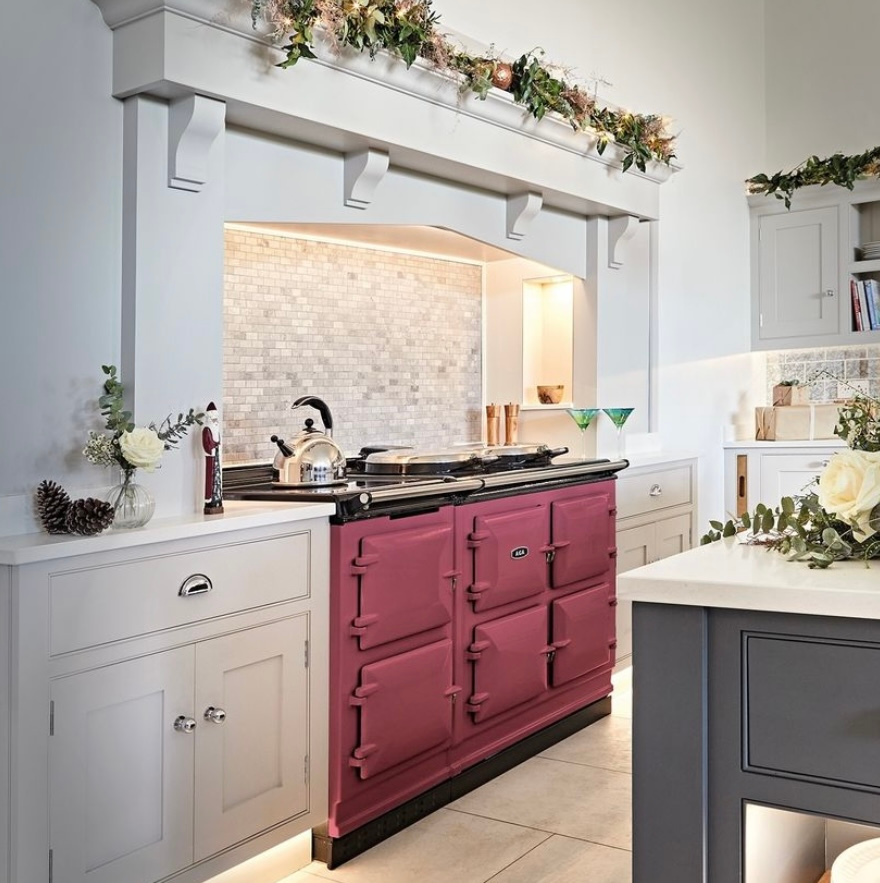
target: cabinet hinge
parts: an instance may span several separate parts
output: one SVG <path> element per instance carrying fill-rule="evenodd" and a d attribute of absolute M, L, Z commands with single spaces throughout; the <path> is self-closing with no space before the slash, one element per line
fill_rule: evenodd
<path fill-rule="evenodd" d="M 307 638 L 304 642 L 304 666 L 307 670 L 310 666 L 310 648 L 309 641 Z"/>
<path fill-rule="evenodd" d="M 49 719 L 49 735 L 54 737 L 55 721 L 55 711 L 54 700 L 50 700 Z"/>
<path fill-rule="evenodd" d="M 50 848 L 48 852 L 48 883 L 52 883 L 54 870 L 53 866 L 54 860 L 53 850 Z"/>
<path fill-rule="evenodd" d="M 304 756 L 304 782 L 307 787 L 310 783 L 310 757 L 308 754 Z"/>

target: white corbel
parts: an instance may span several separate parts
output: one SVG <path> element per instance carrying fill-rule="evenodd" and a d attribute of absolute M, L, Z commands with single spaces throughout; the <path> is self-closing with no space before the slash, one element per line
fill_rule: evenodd
<path fill-rule="evenodd" d="M 193 94 L 172 101 L 169 106 L 169 187 L 195 192 L 200 191 L 208 179 L 208 159 L 211 146 L 224 128 L 226 106 L 224 102 Z"/>
<path fill-rule="evenodd" d="M 543 198 L 542 194 L 530 192 L 507 196 L 507 237 L 514 240 L 522 240 L 528 231 L 529 227 L 542 208 Z"/>
<path fill-rule="evenodd" d="M 346 154 L 344 158 L 344 184 L 345 206 L 366 210 L 373 200 L 375 192 L 389 168 L 389 156 L 387 152 L 373 149 L 367 149 Z"/>
<path fill-rule="evenodd" d="M 608 264 L 611 269 L 618 269 L 623 266 L 626 256 L 626 243 L 635 235 L 640 221 L 637 217 L 626 215 L 610 219 L 608 223 Z"/>

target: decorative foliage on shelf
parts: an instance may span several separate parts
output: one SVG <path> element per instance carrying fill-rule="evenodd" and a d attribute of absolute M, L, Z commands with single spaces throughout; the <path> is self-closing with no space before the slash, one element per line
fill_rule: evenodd
<path fill-rule="evenodd" d="M 408 67 L 421 57 L 441 71 L 460 74 L 464 88 L 483 100 L 493 86 L 510 92 L 514 100 L 540 121 L 549 111 L 568 121 L 574 130 L 587 132 L 596 138 L 598 154 L 603 154 L 609 143 L 616 143 L 623 152 L 623 171 L 634 166 L 644 172 L 649 161 L 667 164 L 675 157 L 675 139 L 668 131 L 668 120 L 658 115 L 643 115 L 598 106 L 594 95 L 568 79 L 567 72 L 543 63 L 543 51 L 537 49 L 524 54 L 510 64 L 491 52 L 486 56 L 473 56 L 454 46 L 437 28 L 439 16 L 432 8 L 432 0 L 251 0 L 254 27 L 263 19 L 271 25 L 275 39 L 288 42 L 282 47 L 287 57 L 278 65 L 285 68 L 295 65 L 302 58 L 314 58 L 314 30 L 321 29 L 337 51 L 344 46 L 374 56 L 382 49 L 400 57 Z"/>
<path fill-rule="evenodd" d="M 824 160 L 814 155 L 810 157 L 790 172 L 785 173 L 781 171 L 771 175 L 762 173 L 749 178 L 746 182 L 749 194 L 771 194 L 785 202 L 786 208 L 790 208 L 792 197 L 795 191 L 805 186 L 833 184 L 852 190 L 856 181 L 863 178 L 880 177 L 880 145 L 857 155 L 847 156 L 841 153 L 836 153 Z"/>
<path fill-rule="evenodd" d="M 101 369 L 107 378 L 103 385 L 103 393 L 98 400 L 100 410 L 105 419 L 105 429 L 109 431 L 109 435 L 91 431 L 83 451 L 84 455 L 89 462 L 102 466 L 119 466 L 129 480 L 138 466 L 151 473 L 157 468 L 164 452 L 175 448 L 191 426 L 202 424 L 204 414 L 195 412 L 191 407 L 186 414 L 180 412 L 173 422 L 170 414 L 158 424 L 152 422 L 145 427 L 135 427 L 130 411 L 125 410 L 123 399 L 124 388 L 117 376 L 117 367 L 104 365 Z"/>
<path fill-rule="evenodd" d="M 849 449 L 833 454 L 817 481 L 815 489 L 801 496 L 784 497 L 774 508 L 759 503 L 752 512 L 726 522 L 711 521 L 709 531 L 700 540 L 704 544 L 745 531 L 748 542 L 785 554 L 790 560 L 804 561 L 812 568 L 826 568 L 836 561 L 850 559 L 880 559 L 880 418 L 880 401 L 869 396 L 858 395 L 841 407 L 835 434 L 847 443 Z"/>

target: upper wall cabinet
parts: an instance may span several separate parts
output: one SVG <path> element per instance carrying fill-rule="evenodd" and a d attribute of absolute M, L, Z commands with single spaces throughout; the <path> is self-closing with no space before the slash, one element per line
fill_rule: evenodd
<path fill-rule="evenodd" d="M 876 292 L 876 310 L 871 283 L 880 281 L 880 260 L 874 258 L 871 244 L 880 239 L 880 186 L 873 182 L 860 182 L 853 191 L 836 187 L 807 189 L 796 194 L 789 211 L 781 201 L 763 195 L 750 197 L 752 266 L 752 350 L 829 346 L 880 342 L 880 285 Z"/>

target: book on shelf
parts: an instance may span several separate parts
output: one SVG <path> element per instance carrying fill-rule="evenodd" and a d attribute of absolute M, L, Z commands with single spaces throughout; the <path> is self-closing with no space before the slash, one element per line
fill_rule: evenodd
<path fill-rule="evenodd" d="M 852 307 L 853 330 L 858 331 L 864 330 L 861 307 L 858 289 L 858 281 L 852 278 L 850 283 Z"/>
<path fill-rule="evenodd" d="M 862 310 L 863 326 L 864 330 L 871 330 L 877 328 L 873 302 L 869 291 L 868 284 L 869 280 L 858 280 L 858 286 L 860 305 Z"/>
<path fill-rule="evenodd" d="M 866 282 L 866 297 L 869 302 L 869 307 L 873 307 L 874 318 L 874 322 L 871 326 L 872 329 L 880 329 L 880 282 L 875 279 L 868 279 Z"/>

